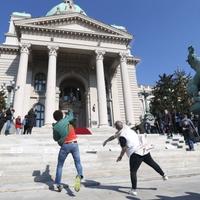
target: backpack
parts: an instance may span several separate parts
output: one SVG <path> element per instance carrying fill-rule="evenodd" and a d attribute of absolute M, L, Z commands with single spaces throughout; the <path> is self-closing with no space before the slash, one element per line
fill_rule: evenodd
<path fill-rule="evenodd" d="M 64 117 L 64 118 L 57 122 L 58 123 L 53 124 L 53 137 L 55 141 L 57 141 L 60 146 L 62 146 L 62 143 L 63 145 L 65 139 L 69 132 L 69 128 L 68 126 L 70 121 L 72 121 L 74 117 L 73 118 L 73 114 L 72 112 L 68 112 L 70 113 Z"/>

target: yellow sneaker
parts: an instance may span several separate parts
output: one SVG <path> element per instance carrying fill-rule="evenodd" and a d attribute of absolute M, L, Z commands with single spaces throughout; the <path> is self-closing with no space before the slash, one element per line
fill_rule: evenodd
<path fill-rule="evenodd" d="M 81 185 L 81 180 L 80 176 L 76 176 L 74 187 L 74 190 L 77 192 L 79 192 Z"/>

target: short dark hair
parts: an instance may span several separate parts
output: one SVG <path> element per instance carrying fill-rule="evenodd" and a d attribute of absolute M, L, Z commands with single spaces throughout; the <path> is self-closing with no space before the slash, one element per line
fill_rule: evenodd
<path fill-rule="evenodd" d="M 116 126 L 114 127 L 118 130 L 121 130 L 123 127 L 123 123 L 120 121 L 116 121 L 114 125 Z"/>
<path fill-rule="evenodd" d="M 63 114 L 61 110 L 56 110 L 55 112 L 54 110 L 53 116 L 56 121 L 58 121 L 62 119 L 63 118 Z"/>

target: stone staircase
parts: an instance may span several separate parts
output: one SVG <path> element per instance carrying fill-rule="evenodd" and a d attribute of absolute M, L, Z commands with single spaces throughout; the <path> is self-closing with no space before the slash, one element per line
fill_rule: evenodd
<path fill-rule="evenodd" d="M 46 189 L 51 186 L 55 177 L 55 173 L 59 148 L 56 142 L 53 141 L 52 136 L 52 130 L 49 128 L 45 128 L 39 129 L 35 128 L 32 135 L 17 135 L 13 134 L 6 136 L 0 134 L 0 180 L 1 178 L 0 192 L 24 190 L 31 190 Z M 110 142 L 104 148 L 102 145 L 103 141 L 116 131 L 112 128 L 105 128 L 103 129 L 91 129 L 92 135 L 79 135 L 79 145 L 81 154 L 81 158 L 84 171 L 84 177 L 93 184 L 104 183 L 110 184 L 112 183 L 129 182 L 128 158 L 125 155 L 121 162 L 116 163 L 116 159 L 120 152 L 120 147 L 117 143 L 117 140 Z M 192 152 L 185 151 L 184 143 L 182 148 L 165 148 L 169 143 L 166 144 L 166 136 L 163 136 L 154 134 L 148 136 L 149 143 L 155 144 L 155 148 L 152 151 L 153 158 L 157 161 L 170 177 L 177 176 L 183 176 L 195 174 L 200 174 L 200 145 L 195 145 L 196 151 Z M 63 170 L 63 176 L 62 180 L 69 185 L 72 185 L 76 173 L 72 157 L 70 155 L 66 161 Z M 141 180 L 146 180 L 159 179 L 160 177 L 149 167 L 144 164 L 143 163 L 138 173 L 138 177 Z M 181 140 L 180 136 L 176 137 Z"/>

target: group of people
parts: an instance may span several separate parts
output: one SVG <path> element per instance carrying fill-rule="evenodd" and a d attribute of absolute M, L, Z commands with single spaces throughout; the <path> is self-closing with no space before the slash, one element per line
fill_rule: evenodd
<path fill-rule="evenodd" d="M 104 147 L 108 142 L 117 138 L 121 147 L 121 151 L 120 154 L 116 160 L 117 162 L 121 161 L 125 153 L 126 153 L 129 158 L 130 176 L 132 186 L 129 194 L 135 196 L 137 195 L 137 172 L 140 166 L 143 161 L 151 167 L 161 176 L 163 180 L 167 180 L 168 178 L 159 165 L 155 162 L 151 156 L 150 151 L 153 147 L 152 145 L 148 145 L 145 135 L 139 135 L 133 130 L 129 127 L 125 125 L 120 121 L 115 121 L 115 127 L 117 130 L 116 134 L 111 136 L 102 143 Z M 61 192 L 63 188 L 61 181 L 62 175 L 62 171 L 65 160 L 70 153 L 74 160 L 75 165 L 77 173 L 77 175 L 75 178 L 74 188 L 77 193 L 80 189 L 81 184 L 81 180 L 83 177 L 83 170 L 81 162 L 79 148 L 75 131 L 73 127 L 73 112 L 68 112 L 63 119 L 63 114 L 60 110 L 56 110 L 53 114 L 53 116 L 56 122 L 53 126 L 53 139 L 58 142 L 60 149 L 58 157 L 55 182 L 57 191 Z"/>
<path fill-rule="evenodd" d="M 165 109 L 163 114 L 159 114 L 155 116 L 155 119 L 153 125 L 144 119 L 141 124 L 135 126 L 133 129 L 141 133 L 153 133 L 166 134 L 168 138 L 172 138 L 174 133 L 178 134 L 177 133 L 181 134 L 184 138 L 185 142 L 189 147 L 189 149 L 187 150 L 194 151 L 194 143 L 196 142 L 200 142 L 200 138 L 199 134 L 200 130 L 200 119 L 198 115 L 195 115 L 191 113 L 181 113 L 173 112 L 172 114 L 167 110 Z"/>
<path fill-rule="evenodd" d="M 5 124 L 5 135 L 9 135 L 11 130 L 11 128 L 12 124 L 15 128 L 16 132 L 16 134 L 30 134 L 32 133 L 32 129 L 35 125 L 36 121 L 36 115 L 33 109 L 29 110 L 29 112 L 25 116 L 23 120 L 22 120 L 21 116 L 16 116 L 18 117 L 14 118 L 14 114 L 15 110 L 11 107 L 5 111 L 1 111 L 0 114 L 0 134 Z"/>
<path fill-rule="evenodd" d="M 193 113 L 189 113 L 185 112 L 186 113 L 174 112 L 170 112 L 166 109 L 165 108 L 164 113 L 158 113 L 155 117 L 155 126 L 158 133 L 162 134 L 166 133 L 167 135 L 167 136 L 171 137 L 173 136 L 172 133 L 183 133 L 182 121 L 185 117 L 185 114 L 193 123 L 195 128 L 198 129 L 200 128 L 199 126 L 200 124 L 200 119 L 198 115 L 194 115 Z"/>

